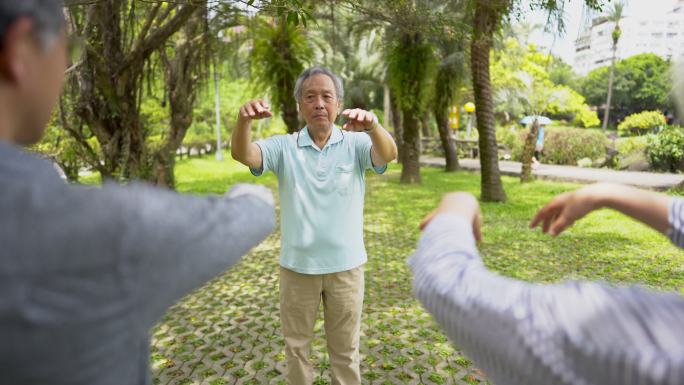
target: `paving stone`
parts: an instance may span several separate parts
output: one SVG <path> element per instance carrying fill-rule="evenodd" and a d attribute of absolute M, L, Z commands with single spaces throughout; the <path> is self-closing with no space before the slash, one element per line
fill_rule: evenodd
<path fill-rule="evenodd" d="M 285 384 L 284 342 L 280 331 L 278 277 L 279 235 L 277 231 L 244 258 L 241 263 L 189 295 L 171 309 L 153 330 L 151 364 L 155 384 L 172 385 L 216 385 Z M 416 236 L 409 231 L 401 216 L 383 206 L 382 191 L 374 189 L 378 178 L 369 178 L 367 187 L 365 237 L 369 260 L 365 268 L 366 286 L 361 341 L 362 383 L 374 385 L 402 384 L 406 385 L 429 384 L 488 384 L 482 374 L 452 345 L 412 295 L 411 278 L 405 259 L 415 250 Z M 316 385 L 331 384 L 321 313 L 315 327 L 315 339 L 312 344 L 312 360 Z"/>

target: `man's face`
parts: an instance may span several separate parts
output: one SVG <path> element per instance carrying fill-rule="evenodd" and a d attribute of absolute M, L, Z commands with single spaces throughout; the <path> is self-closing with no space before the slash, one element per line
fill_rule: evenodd
<path fill-rule="evenodd" d="M 19 128 L 18 143 L 23 144 L 32 144 L 40 140 L 44 132 L 46 125 L 50 119 L 53 109 L 61 94 L 67 61 L 67 40 L 66 35 L 63 31 L 52 45 L 46 48 L 36 42 L 34 49 L 30 54 L 32 60 L 27 60 L 27 76 L 20 89 L 22 100 L 29 111 L 24 110 L 23 126 Z"/>
<path fill-rule="evenodd" d="M 12 125 L 12 141 L 21 145 L 28 145 L 38 142 L 42 136 L 53 109 L 61 93 L 66 65 L 66 54 L 67 39 L 64 30 L 47 47 L 37 39 L 31 19 L 25 18 L 18 20 L 8 28 L 3 43 L 3 49 L 0 53 L 0 87 L 4 95 L 7 110 L 11 113 L 10 121 Z"/>
<path fill-rule="evenodd" d="M 301 100 L 298 101 L 300 114 L 307 124 L 309 128 L 317 130 L 326 130 L 331 128 L 339 112 L 340 106 L 336 93 L 334 84 L 331 78 L 323 74 L 316 74 L 306 79 L 302 85 L 302 93 Z"/>

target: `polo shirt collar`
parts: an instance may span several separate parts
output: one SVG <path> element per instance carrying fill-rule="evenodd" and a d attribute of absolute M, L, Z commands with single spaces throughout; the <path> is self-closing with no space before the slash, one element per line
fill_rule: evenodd
<path fill-rule="evenodd" d="M 316 148 L 316 147 L 310 135 L 308 130 L 308 126 L 306 126 L 299 132 L 297 141 L 298 147 L 302 147 L 309 146 Z M 344 136 L 341 129 L 334 125 L 333 127 L 331 136 L 326 145 L 327 146 L 334 144 L 343 140 Z"/>

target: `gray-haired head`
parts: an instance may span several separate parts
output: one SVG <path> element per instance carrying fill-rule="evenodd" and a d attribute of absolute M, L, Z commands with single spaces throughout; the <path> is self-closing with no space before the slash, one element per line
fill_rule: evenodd
<path fill-rule="evenodd" d="M 305 70 L 298 78 L 295 85 L 294 93 L 295 99 L 299 102 L 302 97 L 302 86 L 305 80 L 315 75 L 319 75 L 320 74 L 328 76 L 333 82 L 335 88 L 337 100 L 342 101 L 344 97 L 344 90 L 342 81 L 340 77 L 327 68 L 322 66 L 314 66 Z"/>
<path fill-rule="evenodd" d="M 46 48 L 52 44 L 57 38 L 65 24 L 63 9 L 64 3 L 60 0 L 0 0 L 0 49 L 2 49 L 2 42 L 8 27 L 22 17 L 27 17 L 33 21 L 34 34 L 41 44 Z"/>

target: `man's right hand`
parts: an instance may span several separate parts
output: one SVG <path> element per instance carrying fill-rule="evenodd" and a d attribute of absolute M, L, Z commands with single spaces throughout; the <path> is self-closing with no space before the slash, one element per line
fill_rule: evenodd
<path fill-rule="evenodd" d="M 238 119 L 238 124 L 244 124 L 254 120 L 262 119 L 272 117 L 272 112 L 270 111 L 270 107 L 268 103 L 262 99 L 256 99 L 248 102 L 241 106 L 239 110 Z"/>
<path fill-rule="evenodd" d="M 262 99 L 256 99 L 248 102 L 240 107 L 237 120 L 237 127 L 233 131 L 231 141 L 231 154 L 234 159 L 251 168 L 261 169 L 263 160 L 260 147 L 251 141 L 251 124 L 253 120 L 264 119 L 272 116 L 269 104 Z"/>

